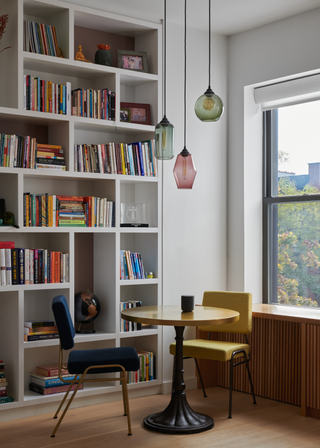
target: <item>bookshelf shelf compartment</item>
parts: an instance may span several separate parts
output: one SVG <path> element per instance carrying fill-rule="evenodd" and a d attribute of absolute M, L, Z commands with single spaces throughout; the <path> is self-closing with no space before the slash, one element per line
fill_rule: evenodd
<path fill-rule="evenodd" d="M 20 284 L 0 286 L 0 305 L 3 312 L 0 321 L 0 337 L 7 342 L 2 344 L 0 358 L 4 359 L 8 378 L 8 394 L 14 397 L 14 402 L 0 406 L 0 421 L 6 420 L 6 410 L 14 408 L 15 419 L 42 412 L 46 407 L 51 413 L 51 403 L 61 401 L 61 394 L 44 396 L 29 391 L 29 374 L 38 365 L 58 363 L 58 339 L 24 341 L 23 321 L 52 319 L 52 298 L 62 293 L 66 298 L 75 324 L 75 293 L 90 290 L 99 298 L 101 311 L 94 323 L 95 334 L 75 334 L 75 344 L 78 349 L 133 346 L 140 350 L 150 350 L 156 355 L 159 379 L 151 382 L 129 385 L 135 388 L 135 395 L 147 393 L 159 393 L 161 386 L 161 326 L 128 333 L 120 333 L 120 302 L 140 299 L 146 305 L 162 304 L 161 289 L 161 164 L 158 165 L 158 177 L 100 173 L 74 172 L 75 145 L 94 145 L 112 143 L 130 144 L 154 139 L 155 125 L 161 118 L 161 24 L 143 21 L 56 0 L 0 0 L 1 14 L 9 14 L 9 20 L 1 43 L 12 48 L 2 53 L 2 64 L 8 68 L 1 73 L 0 98 L 0 134 L 35 137 L 37 143 L 63 146 L 66 170 L 0 167 L 0 197 L 5 199 L 6 211 L 13 212 L 18 228 L 0 225 L 0 241 L 13 241 L 16 248 L 44 250 L 69 253 L 69 281 L 57 283 Z M 71 82 L 71 89 L 109 89 L 115 93 L 115 121 L 35 111 L 24 109 L 24 74 L 65 85 Z M 24 219 L 24 193 L 39 195 L 88 196 L 104 198 L 115 203 L 114 227 L 26 227 Z M 23 20 L 54 26 L 64 58 L 24 51 Z M 141 253 L 145 272 L 153 271 L 154 279 L 120 280 L 120 248 Z M 147 228 L 124 228 L 120 226 L 121 203 L 146 203 Z M 120 121 L 120 102 L 146 103 L 151 105 L 151 125 L 129 123 Z M 117 49 L 147 52 L 148 72 L 118 68 Z M 101 401 L 100 394 L 109 394 L 117 400 L 122 392 L 118 383 L 104 387 L 100 384 L 82 389 L 77 396 L 84 398 L 91 403 Z M 100 42 L 112 45 L 112 67 L 94 64 L 94 55 Z M 73 59 L 81 43 L 84 55 L 92 64 Z"/>

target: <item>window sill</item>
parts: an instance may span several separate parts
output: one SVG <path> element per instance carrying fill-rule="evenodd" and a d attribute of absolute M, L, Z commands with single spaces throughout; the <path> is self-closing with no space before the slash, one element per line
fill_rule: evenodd
<path fill-rule="evenodd" d="M 311 324 L 320 325 L 320 309 L 315 309 L 280 305 L 264 304 L 252 304 L 252 311 L 253 317 L 285 321 L 289 321 L 294 322 Z"/>

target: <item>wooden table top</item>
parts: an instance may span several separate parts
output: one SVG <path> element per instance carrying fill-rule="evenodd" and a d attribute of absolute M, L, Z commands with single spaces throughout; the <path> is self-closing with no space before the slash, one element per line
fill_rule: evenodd
<path fill-rule="evenodd" d="M 182 312 L 180 306 L 144 306 L 123 310 L 121 313 L 122 318 L 130 321 L 155 325 L 188 326 L 211 325 L 216 325 L 230 323 L 239 320 L 239 312 L 232 310 L 212 307 L 196 306 L 195 307 L 193 312 Z"/>

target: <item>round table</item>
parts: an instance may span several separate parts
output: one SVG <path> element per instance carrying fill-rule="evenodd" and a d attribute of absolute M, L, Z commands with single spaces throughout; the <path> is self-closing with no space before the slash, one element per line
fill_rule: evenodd
<path fill-rule="evenodd" d="M 187 401 L 185 391 L 185 385 L 183 377 L 183 334 L 185 326 L 211 326 L 235 322 L 239 319 L 239 312 L 232 310 L 221 308 L 196 306 L 192 312 L 182 312 L 180 306 L 143 306 L 124 310 L 120 313 L 123 319 L 140 323 L 145 323 L 153 325 L 161 325 L 174 326 L 176 334 L 176 352 L 174 365 L 174 369 L 172 393 L 170 403 L 164 411 L 152 414 L 144 418 L 144 423 L 145 427 L 151 430 L 165 433 L 178 434 L 187 434 L 201 432 L 212 428 L 215 425 L 213 419 L 209 416 L 195 412 L 190 406 Z"/>

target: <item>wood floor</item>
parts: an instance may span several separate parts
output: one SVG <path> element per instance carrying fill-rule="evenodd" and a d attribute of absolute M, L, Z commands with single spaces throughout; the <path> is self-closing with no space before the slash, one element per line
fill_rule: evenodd
<path fill-rule="evenodd" d="M 142 423 L 144 417 L 148 414 L 164 410 L 169 401 L 169 395 L 161 395 L 130 399 L 133 436 L 127 436 L 127 421 L 123 414 L 122 401 L 69 410 L 54 439 L 49 437 L 56 421 L 52 419 L 52 413 L 3 423 L 0 423 L 0 444 L 1 448 L 110 448 L 214 448 L 218 447 L 229 448 L 256 447 L 289 448 L 293 447 L 308 448 L 320 446 L 320 420 L 300 416 L 300 408 L 295 406 L 257 397 L 257 405 L 253 405 L 251 395 L 234 392 L 233 418 L 228 420 L 228 390 L 221 388 L 212 388 L 207 390 L 208 398 L 203 398 L 200 390 L 187 391 L 188 402 L 194 410 L 211 415 L 216 427 L 203 433 L 188 435 L 168 435 L 146 430 Z"/>

